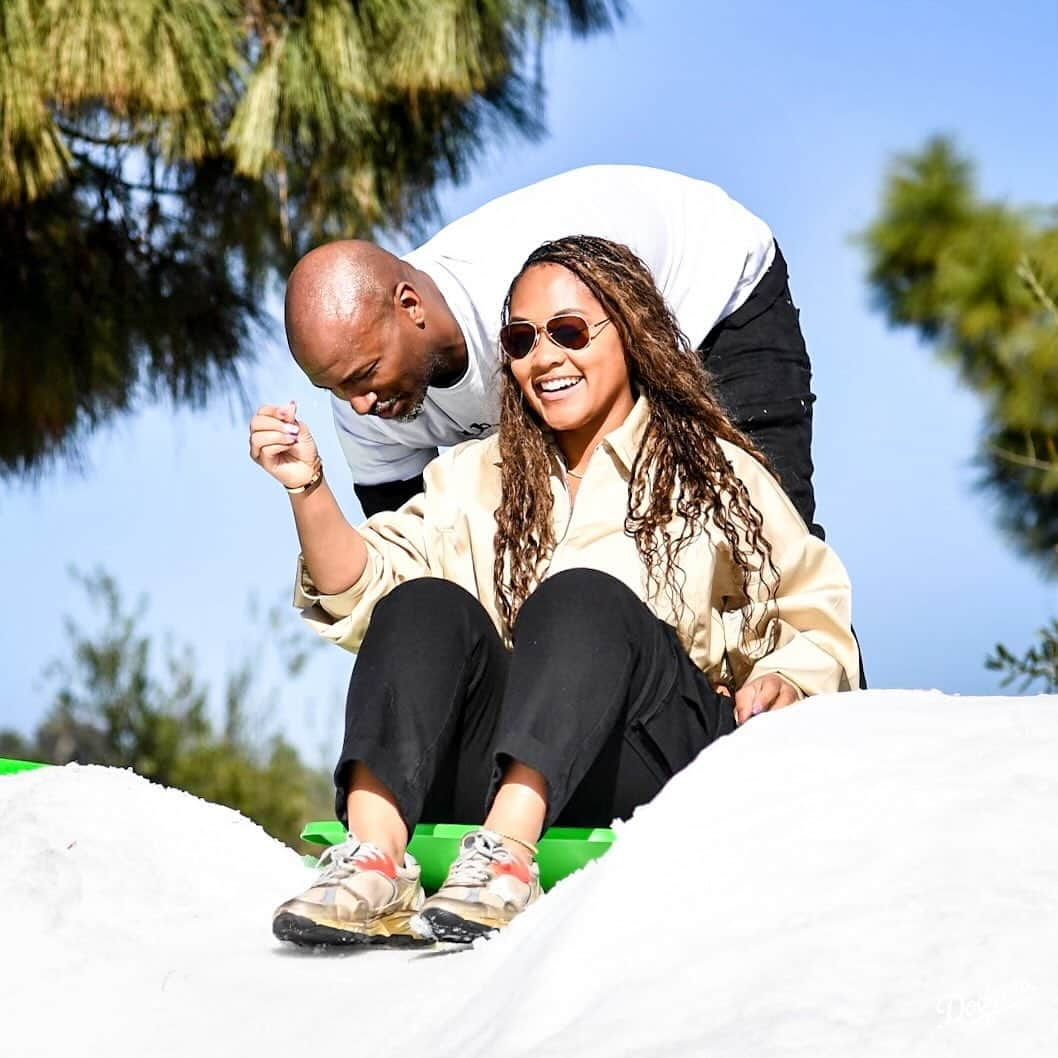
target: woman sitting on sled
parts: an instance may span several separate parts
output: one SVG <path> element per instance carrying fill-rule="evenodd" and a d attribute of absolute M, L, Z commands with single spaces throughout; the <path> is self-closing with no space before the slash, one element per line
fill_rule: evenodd
<path fill-rule="evenodd" d="M 356 530 L 346 522 L 321 475 L 315 442 L 289 406 L 261 408 L 251 423 L 252 457 L 289 487 L 302 550 L 295 601 L 318 633 L 359 654 L 348 692 L 344 746 L 335 772 L 337 816 L 349 827 L 349 840 L 331 850 L 314 885 L 275 911 L 275 936 L 300 943 L 466 941 L 507 923 L 540 895 L 534 844 L 550 825 L 606 826 L 648 801 L 705 747 L 755 713 L 858 684 L 858 652 L 850 627 L 850 587 L 844 566 L 825 544 L 811 536 L 758 453 L 728 420 L 645 266 L 625 246 L 579 235 L 545 244 L 531 255 L 509 290 L 502 333 L 502 414 L 498 435 L 447 450 L 427 467 L 424 492 L 395 513 L 379 513 Z M 406 845 L 415 825 L 421 820 L 484 823 L 467 837 L 442 889 L 427 899 Z"/>

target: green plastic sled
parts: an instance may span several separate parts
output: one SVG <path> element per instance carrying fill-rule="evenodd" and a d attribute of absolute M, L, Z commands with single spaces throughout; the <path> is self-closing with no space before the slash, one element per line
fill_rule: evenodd
<path fill-rule="evenodd" d="M 41 763 L 0 757 L 0 775 L 9 774 L 36 769 L 47 766 Z"/>
<path fill-rule="evenodd" d="M 538 842 L 538 861 L 542 889 L 547 890 L 560 880 L 605 853 L 614 841 L 613 830 L 605 828 L 551 827 Z M 458 854 L 459 841 L 468 832 L 477 828 L 473 825 L 440 823 L 417 825 L 408 849 L 421 865 L 423 887 L 429 891 L 437 890 L 443 882 L 449 867 Z M 306 824 L 301 834 L 302 841 L 322 846 L 337 844 L 346 839 L 346 830 L 339 821 L 318 821 Z"/>

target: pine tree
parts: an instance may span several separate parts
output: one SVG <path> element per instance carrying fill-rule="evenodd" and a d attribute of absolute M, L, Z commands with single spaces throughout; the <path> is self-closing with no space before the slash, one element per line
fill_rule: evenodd
<path fill-rule="evenodd" d="M 221 385 L 235 383 L 261 332 L 263 294 L 307 248 L 321 240 L 401 229 L 419 233 L 436 212 L 434 189 L 442 179 L 462 180 L 486 143 L 505 136 L 536 137 L 542 132 L 539 54 L 551 32 L 585 35 L 608 28 L 623 14 L 623 0 L 0 0 L 0 476 L 38 471 L 57 455 L 73 455 L 85 430 L 151 396 L 199 405 Z"/>
<path fill-rule="evenodd" d="M 1038 630 L 1038 642 L 1027 649 L 1021 657 L 1016 656 L 1002 644 L 997 644 L 995 650 L 986 660 L 986 668 L 1003 673 L 1002 686 L 1017 682 L 1019 694 L 1036 685 L 1041 693 L 1058 694 L 1058 620 L 1052 619 L 1048 626 Z"/>
<path fill-rule="evenodd" d="M 1019 209 L 982 199 L 975 189 L 973 165 L 946 139 L 936 138 L 916 153 L 897 158 L 886 181 L 880 215 L 861 237 L 869 257 L 869 282 L 877 304 L 892 324 L 910 326 L 933 347 L 984 400 L 986 424 L 978 456 L 982 485 L 1000 498 L 1001 522 L 1018 548 L 1035 558 L 1048 575 L 1058 574 L 1058 207 Z"/>

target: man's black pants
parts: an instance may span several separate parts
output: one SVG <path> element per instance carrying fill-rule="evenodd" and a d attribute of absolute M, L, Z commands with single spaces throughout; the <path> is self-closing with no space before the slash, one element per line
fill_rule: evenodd
<path fill-rule="evenodd" d="M 704 674 L 692 662 L 672 629 L 656 618 L 639 598 L 616 579 L 595 570 L 575 569 L 545 580 L 524 604 L 514 627 L 512 652 L 507 650 L 479 601 L 459 586 L 441 579 L 421 578 L 399 585 L 376 606 L 352 676 L 347 700 L 345 741 L 335 773 L 337 817 L 345 822 L 351 763 L 362 761 L 392 793 L 409 832 L 419 822 L 483 822 L 507 763 L 514 760 L 540 771 L 548 786 L 546 825 L 606 826 L 649 800 L 709 743 L 734 729 L 733 702 L 715 693 Z"/>
<path fill-rule="evenodd" d="M 811 365 L 800 328 L 799 314 L 791 298 L 786 263 L 777 245 L 774 260 L 747 300 L 734 313 L 719 322 L 699 346 L 699 354 L 714 383 L 716 393 L 737 426 L 765 453 L 794 505 L 815 536 L 825 538 L 822 527 L 814 523 L 815 503 L 812 481 L 813 467 L 811 452 L 813 405 L 816 399 L 811 390 Z"/>

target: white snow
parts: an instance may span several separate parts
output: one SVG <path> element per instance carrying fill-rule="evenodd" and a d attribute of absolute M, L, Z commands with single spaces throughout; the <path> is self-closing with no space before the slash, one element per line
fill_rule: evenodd
<path fill-rule="evenodd" d="M 0 898 L 4 910 L 0 967 L 0 1053 L 7 1058 L 66 1055 L 291 1058 L 309 1055 L 538 1056 L 861 1055 L 1051 1056 L 1058 1045 L 1058 696 L 961 698 L 920 691 L 873 691 L 820 698 L 759 718 L 712 747 L 626 824 L 608 856 L 561 884 L 502 935 L 466 951 L 314 953 L 284 948 L 269 934 L 272 908 L 312 878 L 298 857 L 238 814 L 112 769 L 70 766 L 0 778 Z"/>

